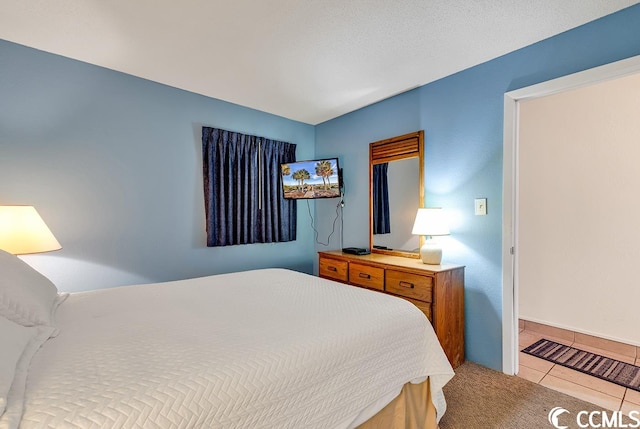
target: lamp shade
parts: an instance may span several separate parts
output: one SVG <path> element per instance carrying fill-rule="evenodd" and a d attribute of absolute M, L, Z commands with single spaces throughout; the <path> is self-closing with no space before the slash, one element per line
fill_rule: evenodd
<path fill-rule="evenodd" d="M 448 235 L 450 234 L 446 217 L 444 211 L 440 208 L 419 208 L 415 220 L 412 231 L 413 235 L 434 236 Z"/>
<path fill-rule="evenodd" d="M 0 249 L 4 250 L 15 255 L 45 252 L 61 249 L 61 246 L 33 206 L 0 206 Z"/>

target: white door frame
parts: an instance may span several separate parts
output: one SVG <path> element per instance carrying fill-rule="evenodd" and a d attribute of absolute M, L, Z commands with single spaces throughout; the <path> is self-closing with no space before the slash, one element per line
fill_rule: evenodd
<path fill-rule="evenodd" d="M 504 132 L 503 155 L 503 213 L 502 274 L 503 296 L 502 314 L 503 372 L 510 375 L 517 373 L 518 367 L 518 285 L 517 281 L 518 265 L 518 238 L 516 234 L 518 222 L 518 215 L 516 210 L 518 199 L 518 172 L 519 160 L 518 156 L 519 140 L 519 101 L 541 97 L 633 74 L 640 73 L 640 55 L 630 58 L 555 79 L 506 93 L 504 97 Z"/>

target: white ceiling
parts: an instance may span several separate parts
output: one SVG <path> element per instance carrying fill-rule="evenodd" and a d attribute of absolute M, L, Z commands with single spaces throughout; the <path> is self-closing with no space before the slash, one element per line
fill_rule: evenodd
<path fill-rule="evenodd" d="M 637 3 L 632 0 L 139 0 L 0 0 L 0 38 L 208 96 L 311 124 L 319 123 L 478 64 Z"/>

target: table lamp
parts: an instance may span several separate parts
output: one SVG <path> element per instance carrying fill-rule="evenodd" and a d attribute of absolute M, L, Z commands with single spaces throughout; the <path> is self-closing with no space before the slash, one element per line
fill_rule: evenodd
<path fill-rule="evenodd" d="M 424 264 L 439 265 L 442 260 L 442 249 L 437 241 L 432 237 L 436 236 L 449 235 L 450 233 L 444 211 L 440 208 L 419 208 L 413 225 L 412 234 L 417 235 L 422 235 L 428 237 L 420 249 L 420 256 Z"/>
<path fill-rule="evenodd" d="M 46 252 L 61 249 L 61 246 L 33 206 L 20 206 L 16 205 L 4 206 L 0 206 L 0 249 L 4 250 L 15 255 Z"/>

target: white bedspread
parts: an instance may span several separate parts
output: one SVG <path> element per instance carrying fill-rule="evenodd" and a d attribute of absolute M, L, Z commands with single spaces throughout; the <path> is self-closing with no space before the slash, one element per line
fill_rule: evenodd
<path fill-rule="evenodd" d="M 157 284 L 140 285 L 73 294 L 58 308 L 57 319 L 61 334 L 47 341 L 31 361 L 20 428 L 268 428 L 272 429 L 351 428 L 383 407 L 369 407 L 381 398 L 397 394 L 404 383 L 429 377 L 440 416 L 445 406 L 441 388 L 454 374 L 427 320 L 419 310 L 404 300 L 287 270 L 267 269 Z M 21 406 L 14 400 L 8 407 Z"/>

